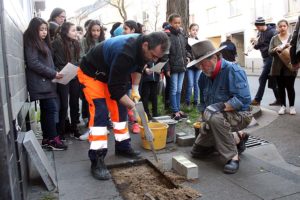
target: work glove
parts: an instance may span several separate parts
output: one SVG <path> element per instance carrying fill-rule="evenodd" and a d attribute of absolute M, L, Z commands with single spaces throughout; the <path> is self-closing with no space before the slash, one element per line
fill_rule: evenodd
<path fill-rule="evenodd" d="M 215 113 L 224 111 L 225 107 L 225 104 L 222 102 L 218 103 L 217 103 L 209 105 L 205 110 L 203 116 L 203 120 L 205 121 L 209 121 L 211 118 Z"/>
<path fill-rule="evenodd" d="M 139 101 L 141 97 L 140 98 L 139 89 L 138 91 L 139 87 L 138 85 L 132 85 L 131 99 L 135 102 L 138 102 Z"/>

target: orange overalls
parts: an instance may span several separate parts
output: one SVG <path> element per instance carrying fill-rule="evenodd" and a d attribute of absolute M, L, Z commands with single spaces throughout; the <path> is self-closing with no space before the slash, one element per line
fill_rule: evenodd
<path fill-rule="evenodd" d="M 89 138 L 90 144 L 90 149 L 93 150 L 107 149 L 107 126 L 109 118 L 108 117 L 108 112 L 110 112 L 110 116 L 113 123 L 113 131 L 115 136 L 116 144 L 125 148 L 129 146 L 130 136 L 128 131 L 127 122 L 127 108 L 116 101 L 110 98 L 110 94 L 107 83 L 102 82 L 84 74 L 82 70 L 79 67 L 78 72 L 78 78 L 80 83 L 84 86 L 83 91 L 85 95 L 87 101 L 89 105 L 90 118 L 89 122 L 90 134 Z"/>

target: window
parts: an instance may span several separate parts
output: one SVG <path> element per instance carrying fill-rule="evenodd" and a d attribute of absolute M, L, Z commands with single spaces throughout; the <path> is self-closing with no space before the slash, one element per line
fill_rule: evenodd
<path fill-rule="evenodd" d="M 233 17 L 241 14 L 240 5 L 240 0 L 229 0 L 229 17 Z"/>
<path fill-rule="evenodd" d="M 145 22 L 149 21 L 149 14 L 145 11 L 143 11 L 143 22 Z"/>
<path fill-rule="evenodd" d="M 258 17 L 264 17 L 266 20 L 271 19 L 272 19 L 272 13 L 271 15 L 272 8 L 272 4 L 274 4 L 273 0 L 255 0 L 255 9 L 256 13 L 254 14 L 256 14 L 255 19 Z"/>
<path fill-rule="evenodd" d="M 300 12 L 300 0 L 288 0 L 288 11 L 289 13 L 293 13 Z"/>
<path fill-rule="evenodd" d="M 207 19 L 208 23 L 212 23 L 216 22 L 216 18 L 217 20 L 216 16 L 217 12 L 216 14 L 216 7 L 211 8 L 207 9 Z"/>

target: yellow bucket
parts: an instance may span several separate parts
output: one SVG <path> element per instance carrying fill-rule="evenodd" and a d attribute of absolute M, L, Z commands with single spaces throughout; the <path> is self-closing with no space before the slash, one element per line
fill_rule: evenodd
<path fill-rule="evenodd" d="M 149 122 L 148 125 L 153 135 L 153 142 L 154 148 L 155 150 L 159 150 L 165 148 L 166 144 L 167 134 L 168 125 L 164 123 L 154 122 Z M 140 126 L 141 130 L 140 135 L 141 135 L 142 143 L 143 148 L 150 150 L 151 150 L 150 144 L 149 143 L 146 139 L 144 130 L 143 126 Z"/>

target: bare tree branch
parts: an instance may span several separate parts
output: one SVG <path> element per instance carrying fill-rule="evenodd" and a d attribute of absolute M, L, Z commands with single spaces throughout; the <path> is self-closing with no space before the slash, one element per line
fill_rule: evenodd
<path fill-rule="evenodd" d="M 124 1 L 126 0 L 105 0 L 105 2 L 114 7 L 117 8 L 119 13 L 123 20 L 124 21 L 128 20 L 127 19 L 127 15 L 126 10 L 124 5 Z"/>

